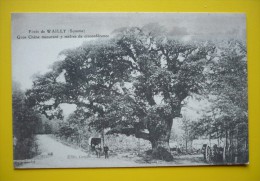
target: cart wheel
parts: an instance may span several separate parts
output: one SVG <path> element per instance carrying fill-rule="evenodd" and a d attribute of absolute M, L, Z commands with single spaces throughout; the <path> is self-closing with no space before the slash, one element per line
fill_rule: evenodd
<path fill-rule="evenodd" d="M 205 157 L 207 162 L 210 162 L 211 160 L 211 150 L 209 146 L 207 144 L 206 150 L 205 148 L 205 153 L 206 157 Z"/>

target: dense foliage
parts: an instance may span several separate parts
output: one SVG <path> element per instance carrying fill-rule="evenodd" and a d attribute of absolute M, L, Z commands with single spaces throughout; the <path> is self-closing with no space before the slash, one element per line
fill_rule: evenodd
<path fill-rule="evenodd" d="M 233 156 L 227 161 L 234 162 L 234 158 L 237 157 L 237 162 L 244 163 L 248 161 L 248 125 L 247 82 L 247 61 L 245 44 L 239 41 L 231 40 L 226 42 L 222 42 L 215 53 L 215 59 L 208 64 L 208 70 L 207 77 L 208 83 L 206 92 L 208 99 L 211 103 L 211 105 L 198 122 L 193 124 L 191 129 L 194 130 L 197 136 L 205 136 L 210 139 L 219 139 L 225 141 L 224 147 L 229 150 Z"/>
<path fill-rule="evenodd" d="M 24 94 L 24 93 L 19 87 L 17 83 L 13 83 L 13 97 L 12 101 L 13 107 L 13 124 L 14 146 L 14 159 L 26 159 L 31 158 L 37 154 L 37 146 L 35 142 L 35 133 L 38 125 L 40 121 L 40 116 L 28 105 L 27 100 Z"/>
<path fill-rule="evenodd" d="M 133 135 L 138 138 L 142 138 L 150 141 L 153 149 L 154 156 L 158 157 L 158 150 L 164 153 L 169 151 L 169 142 L 173 119 L 181 116 L 181 110 L 185 99 L 195 94 L 205 95 L 210 93 L 216 99 L 214 106 L 222 114 L 226 113 L 231 119 L 233 115 L 226 111 L 232 109 L 232 113 L 237 117 L 238 108 L 243 110 L 240 117 L 245 123 L 247 108 L 247 98 L 241 98 L 240 94 L 244 95 L 245 90 L 240 90 L 241 86 L 246 88 L 243 81 L 246 81 L 246 69 L 241 63 L 245 55 L 241 55 L 235 52 L 223 50 L 216 44 L 198 41 L 191 43 L 177 41 L 162 27 L 156 24 L 150 24 L 143 27 L 122 28 L 114 31 L 113 37 L 107 40 L 97 39 L 93 41 L 88 41 L 78 48 L 66 50 L 60 53 L 65 57 L 62 61 L 55 62 L 50 71 L 43 75 L 38 75 L 33 82 L 33 88 L 27 91 L 30 105 L 35 107 L 49 118 L 62 118 L 62 110 L 60 105 L 64 103 L 77 105 L 77 111 L 82 117 L 70 120 L 80 121 L 79 126 L 85 121 L 97 131 L 101 132 L 108 128 L 107 134 L 119 133 L 129 135 Z M 60 131 L 66 135 L 78 133 L 78 127 L 71 128 L 65 125 Z M 226 105 L 233 108 L 229 109 L 223 107 Z M 172 160 L 171 156 L 166 156 L 168 160 Z M 233 74 L 234 80 L 230 78 Z"/>

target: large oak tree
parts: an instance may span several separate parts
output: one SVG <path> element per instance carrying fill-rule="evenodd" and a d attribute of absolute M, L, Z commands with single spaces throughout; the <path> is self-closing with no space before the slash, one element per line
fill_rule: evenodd
<path fill-rule="evenodd" d="M 115 30 L 112 37 L 106 40 L 98 39 L 86 42 L 81 46 L 77 48 L 63 51 L 61 54 L 65 56 L 64 60 L 54 63 L 51 71 L 43 75 L 38 75 L 33 82 L 33 88 L 26 93 L 31 99 L 31 104 L 37 107 L 42 113 L 51 118 L 59 116 L 62 111 L 60 104 L 65 103 L 74 104 L 82 111 L 86 113 L 86 119 L 90 120 L 90 125 L 100 131 L 104 130 L 104 128 L 110 128 L 109 133 L 117 133 L 137 136 L 135 137 L 150 140 L 155 158 L 159 149 L 169 151 L 169 142 L 173 119 L 180 116 L 184 100 L 189 96 L 195 93 L 200 93 L 205 80 L 204 69 L 209 53 L 213 51 L 213 47 L 207 44 L 197 43 L 190 44 L 181 42 L 174 39 L 160 26 L 150 24 L 142 28 L 134 27 Z M 172 159 L 171 155 L 168 160 Z"/>

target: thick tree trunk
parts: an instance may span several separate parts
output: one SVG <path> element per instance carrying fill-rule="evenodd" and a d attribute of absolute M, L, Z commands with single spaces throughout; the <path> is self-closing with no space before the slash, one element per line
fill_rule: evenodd
<path fill-rule="evenodd" d="M 169 139 L 164 137 L 158 140 L 155 140 L 151 141 L 152 147 L 152 155 L 154 159 L 158 159 L 168 161 L 172 161 L 173 159 L 173 157 L 170 152 Z"/>
<path fill-rule="evenodd" d="M 168 161 L 172 161 L 173 159 L 173 157 L 170 152 L 170 148 L 169 143 L 171 131 L 172 124 L 172 120 L 170 118 L 167 122 L 166 120 L 164 125 L 162 125 L 162 128 L 158 130 L 154 130 L 150 132 L 150 141 L 152 145 L 152 154 L 153 158 Z"/>
<path fill-rule="evenodd" d="M 170 151 L 169 143 L 169 139 L 162 139 L 158 140 L 155 140 L 151 141 L 152 146 L 152 150 L 155 151 L 160 147 L 166 149 L 164 150 Z"/>
<path fill-rule="evenodd" d="M 148 133 L 143 130 L 138 129 L 138 124 L 136 126 L 137 128 L 130 128 L 112 129 L 105 134 L 112 134 L 116 133 L 130 135 L 135 135 L 136 138 L 141 138 L 150 141 L 152 146 L 152 155 L 154 159 L 159 159 L 168 161 L 172 161 L 173 157 L 170 152 L 170 148 L 169 143 L 173 119 L 170 116 L 169 118 L 162 122 L 162 120 L 159 125 L 155 122 L 147 127 L 149 132 L 150 133 Z"/>

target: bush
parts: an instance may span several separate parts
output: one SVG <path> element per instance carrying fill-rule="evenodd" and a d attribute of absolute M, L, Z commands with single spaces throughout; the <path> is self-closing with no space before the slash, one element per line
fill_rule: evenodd
<path fill-rule="evenodd" d="M 32 158 L 38 154 L 38 145 L 37 145 L 34 137 L 29 137 L 31 138 L 18 139 L 16 145 L 14 147 L 14 159 L 17 160 L 28 159 Z"/>

